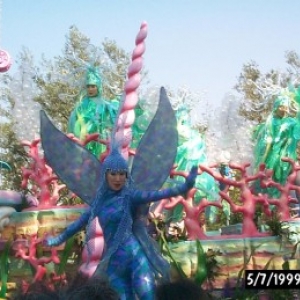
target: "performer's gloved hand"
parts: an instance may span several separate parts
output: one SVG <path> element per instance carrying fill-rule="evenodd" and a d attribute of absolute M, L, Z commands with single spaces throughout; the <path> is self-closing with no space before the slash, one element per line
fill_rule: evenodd
<path fill-rule="evenodd" d="M 189 175 L 186 178 L 185 184 L 188 190 L 194 187 L 196 178 L 198 174 L 198 166 L 193 166 L 190 171 Z"/>
<path fill-rule="evenodd" d="M 173 197 L 187 193 L 190 190 L 194 187 L 197 175 L 198 175 L 198 166 L 192 166 L 191 170 L 185 180 L 185 182 L 179 184 L 174 187 L 169 188 L 158 191 L 160 192 L 155 195 L 158 196 L 155 201 L 162 199 Z M 151 198 L 154 199 L 153 195 L 151 195 Z"/>
<path fill-rule="evenodd" d="M 59 235 L 55 237 L 50 236 L 46 237 L 44 241 L 44 244 L 49 247 L 56 246 L 57 246 L 63 243 L 64 241 L 61 235 Z"/>

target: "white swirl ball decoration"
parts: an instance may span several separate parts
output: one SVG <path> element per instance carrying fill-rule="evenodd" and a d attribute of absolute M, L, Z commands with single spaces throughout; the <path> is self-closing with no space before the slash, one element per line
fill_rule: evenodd
<path fill-rule="evenodd" d="M 39 132 L 39 112 L 41 108 L 39 104 L 33 100 L 37 95 L 37 90 L 34 79 L 35 77 L 35 73 L 33 69 L 28 64 L 24 64 L 17 74 L 15 74 L 10 84 L 9 83 L 10 94 L 13 98 L 15 102 L 12 112 L 13 117 L 14 121 L 14 130 L 17 136 L 21 140 L 25 139 L 30 141 L 34 139 L 38 136 Z"/>

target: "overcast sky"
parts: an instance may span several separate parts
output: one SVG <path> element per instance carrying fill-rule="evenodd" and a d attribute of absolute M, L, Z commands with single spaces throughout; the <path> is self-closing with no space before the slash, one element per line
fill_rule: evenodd
<path fill-rule="evenodd" d="M 231 91 L 242 69 L 243 64 L 253 60 L 257 62 L 263 72 L 272 69 L 286 69 L 285 52 L 290 49 L 300 53 L 300 0 L 148 0 L 1 0 L 0 33 L 0 48 L 8 51 L 14 59 L 24 45 L 29 48 L 37 59 L 43 54 L 48 58 L 61 54 L 70 25 L 75 25 L 84 34 L 90 38 L 92 43 L 99 46 L 106 37 L 116 41 L 118 45 L 130 53 L 133 49 L 136 35 L 143 21 L 148 22 L 148 36 L 146 42 L 145 67 L 149 72 L 150 81 L 154 85 L 168 86 L 174 89 L 180 86 L 185 85 L 195 92 L 206 90 L 208 100 L 213 104 L 218 105 L 226 93 Z M 8 72 L 14 72 L 13 68 Z"/>

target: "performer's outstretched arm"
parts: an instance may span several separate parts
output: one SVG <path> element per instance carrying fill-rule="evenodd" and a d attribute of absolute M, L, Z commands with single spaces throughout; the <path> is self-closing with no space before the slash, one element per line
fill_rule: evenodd
<path fill-rule="evenodd" d="M 91 213 L 90 209 L 87 210 L 87 211 L 82 214 L 80 218 L 79 218 L 68 226 L 62 233 L 57 236 L 53 237 L 47 237 L 45 241 L 46 245 L 49 246 L 57 246 L 61 244 L 67 240 L 69 238 L 79 231 L 85 226 L 86 226 L 90 217 Z"/>
<path fill-rule="evenodd" d="M 168 198 L 187 193 L 194 186 L 196 177 L 197 177 L 198 172 L 198 168 L 197 166 L 193 166 L 191 170 L 184 183 L 179 184 L 174 187 L 168 188 L 162 190 L 156 191 L 142 191 L 136 190 L 133 195 L 132 200 L 134 204 L 139 204 L 151 202 L 156 201 L 158 201 L 165 198 Z"/>

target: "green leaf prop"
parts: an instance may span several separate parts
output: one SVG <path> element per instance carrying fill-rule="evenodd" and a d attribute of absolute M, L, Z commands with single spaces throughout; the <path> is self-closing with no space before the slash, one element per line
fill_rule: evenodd
<path fill-rule="evenodd" d="M 200 285 L 204 282 L 207 277 L 206 259 L 206 255 L 200 241 L 198 240 L 196 240 L 197 254 L 197 267 L 194 279 L 196 283 L 197 283 Z"/>
<path fill-rule="evenodd" d="M 7 242 L 1 255 L 0 264 L 1 283 L 2 282 L 0 293 L 0 298 L 5 298 L 6 296 L 7 289 L 8 273 L 8 264 L 9 254 L 10 244 L 11 243 Z"/>
<path fill-rule="evenodd" d="M 66 241 L 65 247 L 60 257 L 60 262 L 58 270 L 58 275 L 60 275 L 64 273 L 65 272 L 65 268 L 69 257 L 73 246 L 74 244 L 75 236 L 74 236 L 70 238 Z"/>

